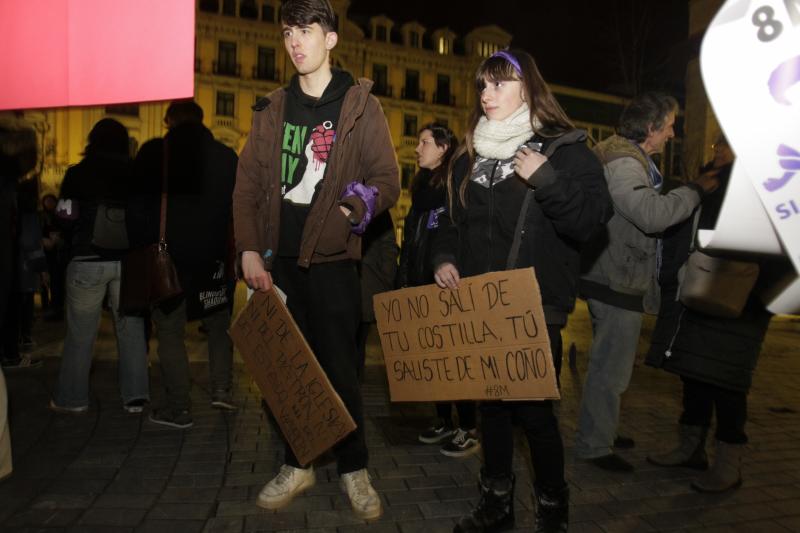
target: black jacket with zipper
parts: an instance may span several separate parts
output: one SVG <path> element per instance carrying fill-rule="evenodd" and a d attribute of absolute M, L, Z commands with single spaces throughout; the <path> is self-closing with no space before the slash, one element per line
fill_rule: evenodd
<path fill-rule="evenodd" d="M 659 278 L 661 289 L 661 303 L 657 320 L 651 339 L 651 346 L 646 358 L 646 364 L 663 369 L 676 374 L 736 391 L 747 392 L 751 386 L 753 373 L 769 323 L 771 315 L 755 295 L 755 290 L 751 294 L 741 316 L 734 319 L 711 316 L 683 306 L 677 297 L 679 287 L 678 272 L 688 259 L 693 227 L 693 216 L 684 222 L 669 229 L 664 236 L 662 252 L 662 266 Z M 762 272 L 756 286 L 773 277 L 764 270 L 772 265 L 762 262 Z M 709 217 L 713 214 L 704 202 L 703 209 Z"/>
<path fill-rule="evenodd" d="M 609 219 L 613 212 L 601 165 L 596 157 L 584 143 L 586 136 L 582 130 L 574 130 L 557 137 L 534 137 L 532 141 L 542 143 L 541 150 L 549 159 L 526 181 L 513 176 L 487 188 L 471 181 L 467 184 L 465 208 L 455 197 L 447 202 L 453 207 L 451 217 L 441 216 L 443 223 L 436 241 L 433 263 L 435 268 L 446 262 L 454 263 L 462 277 L 509 269 L 508 259 L 525 194 L 533 187 L 534 195 L 526 214 L 518 258 L 511 268 L 534 267 L 540 288 L 546 323 L 563 325 L 574 306 L 578 285 L 581 244 Z M 455 162 L 453 190 L 455 196 L 463 180 L 471 178 L 468 157 L 464 156 Z"/>

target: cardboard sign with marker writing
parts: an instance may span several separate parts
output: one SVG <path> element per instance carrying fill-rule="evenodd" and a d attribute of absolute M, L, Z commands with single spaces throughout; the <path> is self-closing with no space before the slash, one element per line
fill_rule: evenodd
<path fill-rule="evenodd" d="M 339 396 L 335 391 L 280 297 L 272 289 L 266 292 L 256 291 L 232 324 L 229 333 L 240 353 L 250 374 L 256 383 L 299 462 L 303 465 L 307 465 L 355 429 L 356 425 Z"/>
<path fill-rule="evenodd" d="M 384 356 L 392 401 L 487 400 L 555 399 L 559 397 L 549 340 L 542 307 L 539 287 L 532 268 L 485 274 L 461 279 L 458 290 L 440 289 L 435 284 L 376 294 L 373 303 Z"/>

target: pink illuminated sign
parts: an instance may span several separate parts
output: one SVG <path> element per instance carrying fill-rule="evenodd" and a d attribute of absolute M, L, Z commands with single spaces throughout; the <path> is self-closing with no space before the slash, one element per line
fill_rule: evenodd
<path fill-rule="evenodd" d="M 106 104 L 174 99 L 193 96 L 194 87 L 194 50 L 195 0 L 150 0 L 120 1 L 98 0 L 0 0 L 0 89 L 0 109 L 16 109 Z"/>

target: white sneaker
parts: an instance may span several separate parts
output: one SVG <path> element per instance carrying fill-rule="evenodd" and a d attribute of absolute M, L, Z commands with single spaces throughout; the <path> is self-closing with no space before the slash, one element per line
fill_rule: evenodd
<path fill-rule="evenodd" d="M 307 469 L 297 468 L 283 464 L 278 474 L 269 482 L 264 487 L 260 492 L 256 502 L 259 507 L 272 510 L 279 509 L 289 504 L 298 495 L 307 489 L 315 486 L 315 475 L 312 466 Z"/>
<path fill-rule="evenodd" d="M 382 506 L 380 498 L 374 489 L 371 484 L 369 475 L 366 469 L 361 469 L 341 476 L 341 483 L 342 490 L 348 494 L 353 510 L 358 517 L 364 520 L 374 520 L 378 518 L 382 515 Z"/>

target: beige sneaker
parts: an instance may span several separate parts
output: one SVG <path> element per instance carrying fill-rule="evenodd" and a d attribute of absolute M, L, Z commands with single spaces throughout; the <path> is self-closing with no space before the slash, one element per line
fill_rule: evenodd
<path fill-rule="evenodd" d="M 315 475 L 312 466 L 307 469 L 296 468 L 285 464 L 281 466 L 278 474 L 269 482 L 264 487 L 260 492 L 256 502 L 259 507 L 274 510 L 282 508 L 290 503 L 298 495 L 307 489 L 315 486 Z"/>
<path fill-rule="evenodd" d="M 364 520 L 374 520 L 379 518 L 382 514 L 382 506 L 380 498 L 374 489 L 371 484 L 369 475 L 366 469 L 361 469 L 341 476 L 341 484 L 342 490 L 348 494 L 353 510 L 358 517 Z"/>

